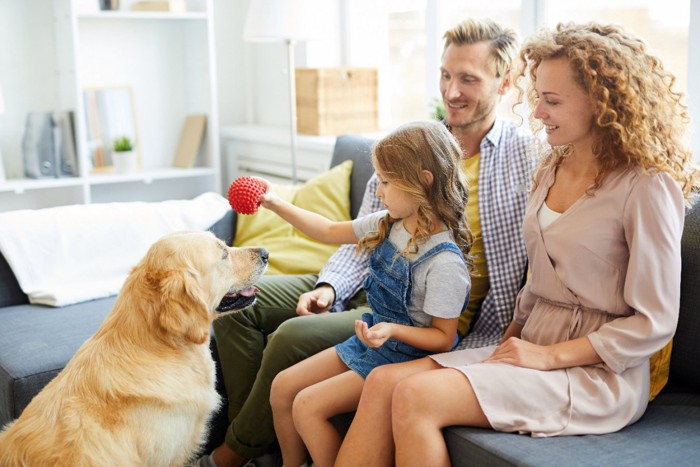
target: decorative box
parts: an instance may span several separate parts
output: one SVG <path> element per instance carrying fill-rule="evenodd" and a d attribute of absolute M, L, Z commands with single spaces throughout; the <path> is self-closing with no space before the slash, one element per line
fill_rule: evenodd
<path fill-rule="evenodd" d="M 296 103 L 298 132 L 303 134 L 320 135 L 332 135 L 373 132 L 378 130 L 378 81 L 376 68 L 356 68 L 343 67 L 339 68 L 297 68 L 295 76 L 296 80 Z"/>

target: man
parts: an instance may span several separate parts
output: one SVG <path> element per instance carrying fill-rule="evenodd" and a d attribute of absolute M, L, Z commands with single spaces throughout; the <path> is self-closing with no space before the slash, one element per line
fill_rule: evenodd
<path fill-rule="evenodd" d="M 464 150 L 464 167 L 470 182 L 470 199 L 467 207 L 474 243 L 472 251 L 475 265 L 470 302 L 460 322 L 461 348 L 497 343 L 511 319 L 515 299 L 525 272 L 527 259 L 520 231 L 530 174 L 535 162 L 529 155 L 532 138 L 525 130 L 518 129 L 496 117 L 496 104 L 511 88 L 511 67 L 517 57 L 518 47 L 516 33 L 489 20 L 467 20 L 445 33 L 440 85 L 446 112 L 446 123 Z M 344 340 L 354 334 L 354 321 L 369 310 L 361 290 L 367 271 L 367 257 L 355 255 L 354 245 L 341 246 L 318 275 L 266 277 L 259 285 L 258 303 L 253 307 L 215 321 L 214 327 L 228 398 L 230 423 L 225 443 L 200 460 L 200 465 L 238 466 L 270 449 L 275 439 L 269 400 L 270 386 L 276 374 L 297 362 Z M 376 193 L 377 180 L 374 176 L 368 184 L 359 216 L 382 208 Z"/>

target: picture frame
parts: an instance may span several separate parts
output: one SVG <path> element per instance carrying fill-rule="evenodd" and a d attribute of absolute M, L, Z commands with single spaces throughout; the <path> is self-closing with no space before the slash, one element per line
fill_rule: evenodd
<path fill-rule="evenodd" d="M 91 87 L 83 89 L 83 95 L 89 157 L 92 173 L 114 172 L 113 150 L 113 143 L 116 138 L 127 137 L 131 140 L 138 159 L 138 166 L 142 167 L 139 139 L 137 128 L 135 107 L 132 88 L 128 86 L 111 86 L 107 87 Z"/>

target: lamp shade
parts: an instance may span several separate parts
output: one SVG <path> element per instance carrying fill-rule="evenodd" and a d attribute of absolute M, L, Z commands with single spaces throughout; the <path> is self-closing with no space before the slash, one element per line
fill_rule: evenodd
<path fill-rule="evenodd" d="M 313 39 L 321 36 L 320 21 L 317 17 L 321 0 L 250 0 L 243 33 L 243 40 L 250 42 L 273 42 L 277 41 Z"/>

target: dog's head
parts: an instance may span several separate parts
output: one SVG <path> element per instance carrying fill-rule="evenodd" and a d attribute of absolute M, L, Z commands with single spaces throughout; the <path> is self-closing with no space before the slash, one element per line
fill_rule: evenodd
<path fill-rule="evenodd" d="M 217 310 L 226 311 L 243 308 L 255 302 L 255 282 L 262 276 L 267 266 L 268 252 L 261 248 L 231 248 L 208 232 L 181 232 L 165 236 L 152 245 L 143 261 L 135 269 L 135 273 L 142 276 L 144 284 L 154 297 L 156 304 L 152 311 L 154 323 L 165 333 L 168 340 L 175 341 L 183 339 L 196 344 L 207 342 L 211 323 Z"/>

